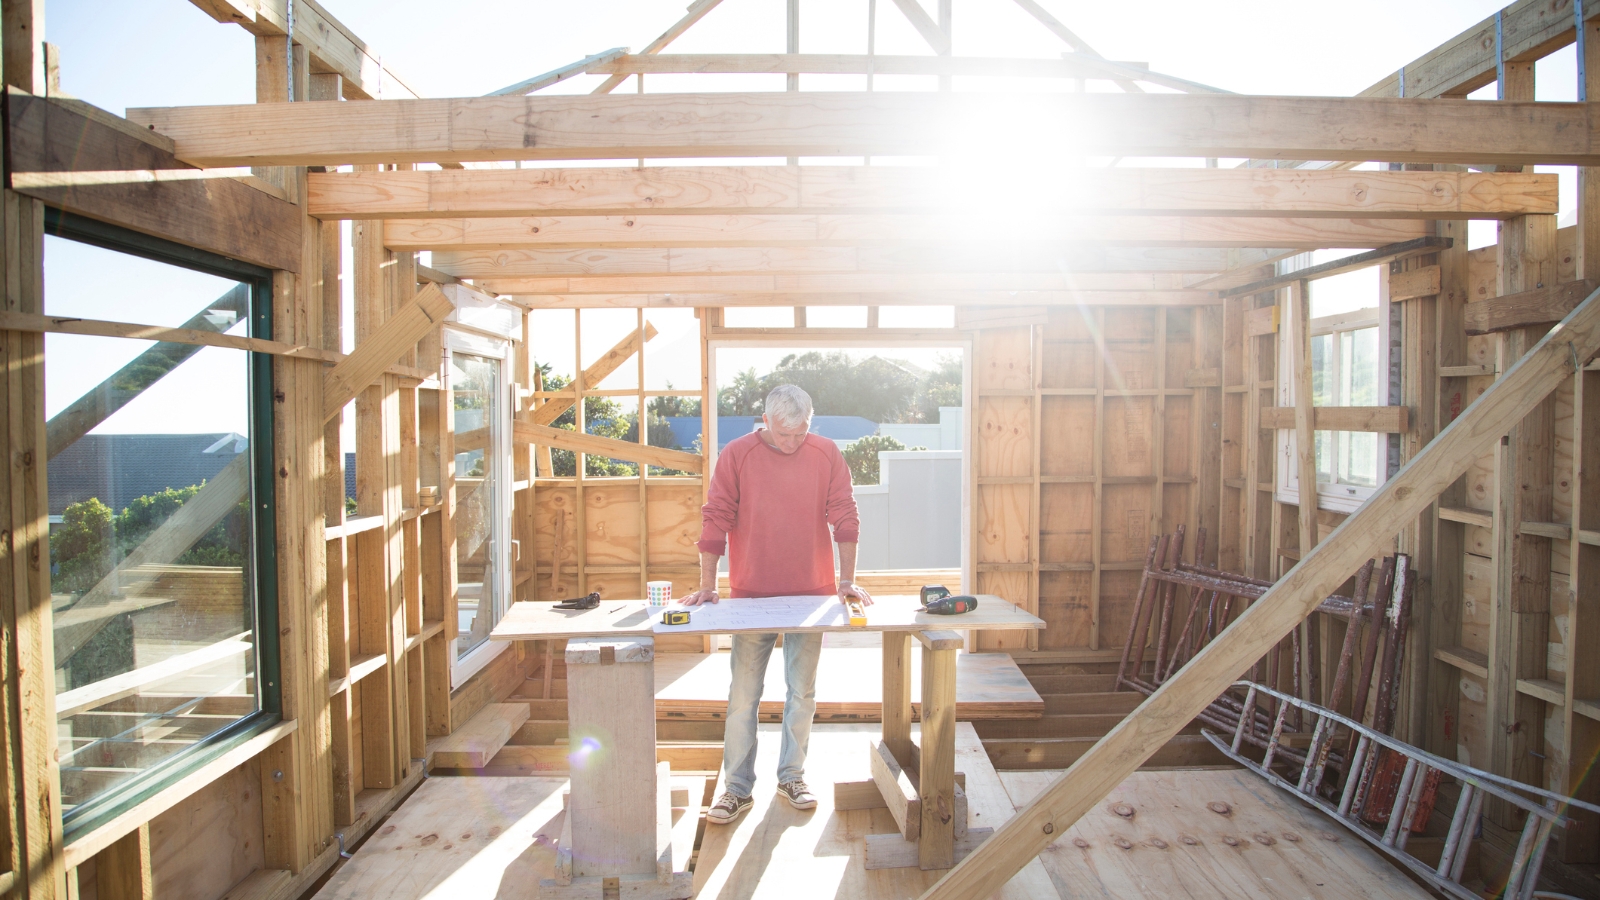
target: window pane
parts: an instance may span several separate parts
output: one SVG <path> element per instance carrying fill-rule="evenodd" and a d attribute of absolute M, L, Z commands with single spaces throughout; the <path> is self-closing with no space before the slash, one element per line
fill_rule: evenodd
<path fill-rule="evenodd" d="M 1341 463 L 1342 474 L 1341 481 L 1355 485 L 1372 487 L 1378 484 L 1378 435 L 1374 433 L 1362 433 L 1350 432 L 1343 435 L 1346 458 Z"/>
<path fill-rule="evenodd" d="M 457 352 L 451 355 L 450 388 L 452 393 L 455 419 L 456 524 L 458 545 L 458 659 L 485 642 L 499 615 L 498 581 L 493 577 L 496 540 L 500 537 L 498 507 L 499 455 L 495 452 L 501 377 L 499 360 Z"/>
<path fill-rule="evenodd" d="M 1379 406 L 1379 389 L 1378 328 L 1370 327 L 1341 334 L 1342 363 L 1341 368 L 1341 402 L 1337 405 L 1352 406 Z"/>
<path fill-rule="evenodd" d="M 58 725 L 64 817 L 70 824 L 90 801 L 179 755 L 198 741 L 258 711 L 252 482 L 249 353 L 222 348 L 66 335 L 46 335 L 46 398 L 51 581 Z M 139 258 L 51 237 L 46 239 L 47 307 L 122 320 L 183 322 L 192 314 L 205 318 L 208 299 L 231 298 L 226 313 L 210 313 L 215 331 L 249 319 L 250 287 Z M 139 302 L 108 311 L 106 291 L 122 286 Z M 98 273 L 78 270 L 89 263 L 102 267 Z"/>
<path fill-rule="evenodd" d="M 1332 392 L 1333 382 L 1329 367 L 1333 357 L 1334 335 L 1321 335 L 1312 337 L 1311 344 L 1312 374 L 1312 406 L 1329 406 L 1338 404 Z"/>

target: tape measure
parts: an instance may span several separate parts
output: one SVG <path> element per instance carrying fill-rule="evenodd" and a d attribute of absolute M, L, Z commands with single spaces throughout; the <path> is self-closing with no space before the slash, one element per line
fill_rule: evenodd
<path fill-rule="evenodd" d="M 691 613 L 687 610 L 668 610 L 662 613 L 661 621 L 665 625 L 673 626 L 678 625 L 686 625 L 690 623 Z"/>
<path fill-rule="evenodd" d="M 846 602 L 849 618 L 849 625 L 853 627 L 863 627 L 867 625 L 867 619 L 864 607 L 859 599 L 851 599 Z"/>

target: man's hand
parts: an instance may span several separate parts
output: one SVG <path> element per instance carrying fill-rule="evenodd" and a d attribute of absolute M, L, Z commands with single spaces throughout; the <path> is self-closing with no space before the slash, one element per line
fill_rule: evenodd
<path fill-rule="evenodd" d="M 838 590 L 839 598 L 842 603 L 846 603 L 852 598 L 858 599 L 864 607 L 873 605 L 874 601 L 867 590 L 847 580 L 840 580 Z"/>
<path fill-rule="evenodd" d="M 690 607 L 705 604 L 716 604 L 719 600 L 718 591 L 714 588 L 702 588 L 678 600 L 682 606 Z"/>

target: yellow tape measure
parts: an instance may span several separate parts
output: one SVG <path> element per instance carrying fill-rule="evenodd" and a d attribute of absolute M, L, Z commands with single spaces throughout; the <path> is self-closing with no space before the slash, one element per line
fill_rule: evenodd
<path fill-rule="evenodd" d="M 663 612 L 661 620 L 664 625 L 685 625 L 690 623 L 691 613 L 687 610 L 670 610 Z"/>
<path fill-rule="evenodd" d="M 846 602 L 847 608 L 849 615 L 849 625 L 853 627 L 863 627 L 867 625 L 867 619 L 864 607 L 859 599 L 851 599 Z"/>

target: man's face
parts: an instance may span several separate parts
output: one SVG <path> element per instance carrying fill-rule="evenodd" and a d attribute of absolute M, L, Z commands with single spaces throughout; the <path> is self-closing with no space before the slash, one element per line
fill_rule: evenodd
<path fill-rule="evenodd" d="M 777 420 L 773 417 L 764 415 L 763 420 L 770 439 L 769 443 L 781 452 L 787 454 L 794 454 L 803 444 L 808 430 L 809 422 L 804 422 L 794 425 L 788 425 Z"/>

